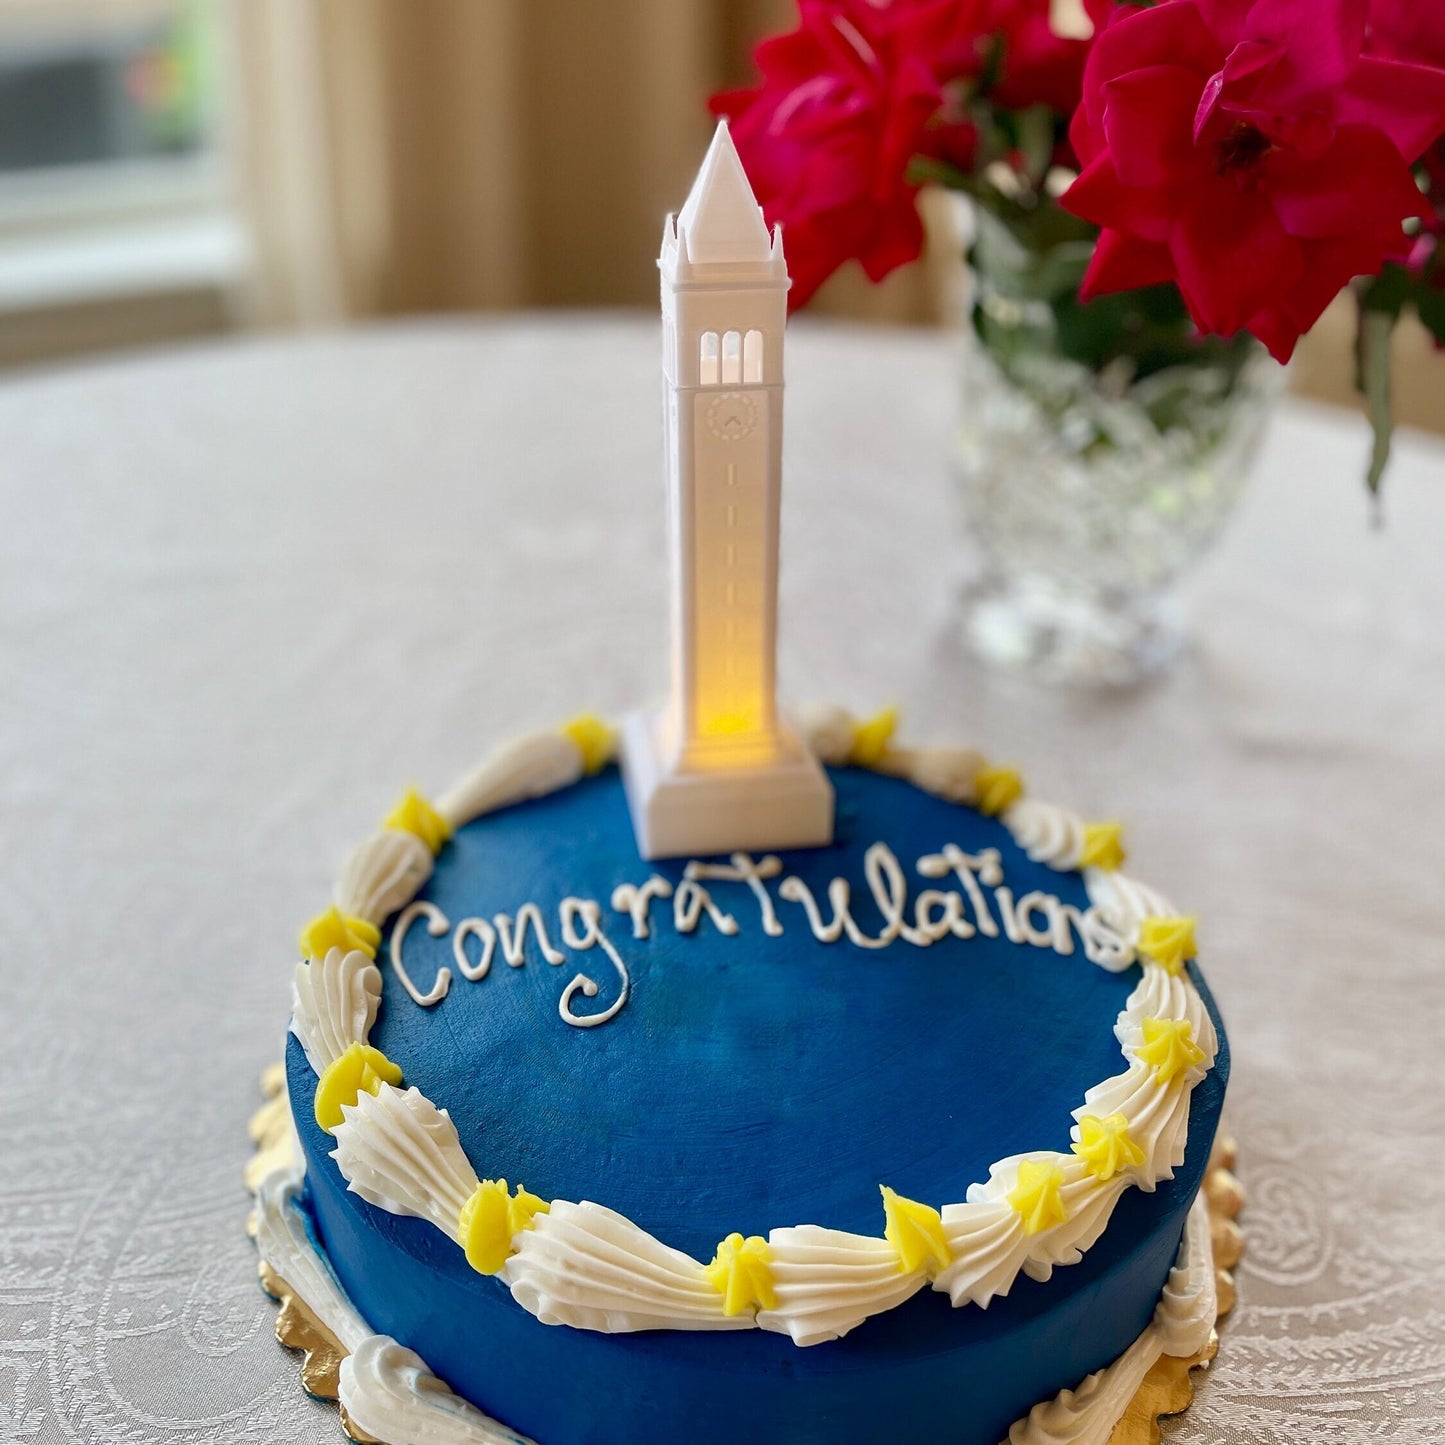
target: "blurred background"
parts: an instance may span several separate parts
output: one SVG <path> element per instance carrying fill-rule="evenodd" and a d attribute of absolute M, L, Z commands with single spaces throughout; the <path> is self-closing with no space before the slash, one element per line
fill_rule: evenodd
<path fill-rule="evenodd" d="M 0 366 L 10 367 L 253 328 L 334 326 L 373 317 L 544 307 L 652 306 L 660 218 L 681 201 L 712 127 L 703 101 L 714 89 L 747 81 L 752 44 L 790 21 L 792 0 L 0 0 Z M 857 270 L 834 278 L 812 307 L 828 314 L 908 324 L 936 325 L 957 293 L 958 249 L 945 204 L 929 208 L 931 244 L 927 260 L 872 288 Z M 1397 336 L 1397 404 L 1401 421 L 1445 430 L 1445 361 L 1413 321 Z M 1293 380 L 1297 389 L 1353 406 L 1350 318 L 1340 310 L 1307 340 Z"/>

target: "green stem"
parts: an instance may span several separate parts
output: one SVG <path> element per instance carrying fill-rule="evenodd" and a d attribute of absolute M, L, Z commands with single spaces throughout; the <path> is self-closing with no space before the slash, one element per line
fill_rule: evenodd
<path fill-rule="evenodd" d="M 1358 380 L 1366 401 L 1373 434 L 1373 442 L 1367 483 L 1376 508 L 1376 518 L 1378 522 L 1381 482 L 1390 457 L 1393 425 L 1391 359 L 1391 340 L 1396 319 L 1390 312 L 1366 308 L 1361 313 L 1357 344 Z"/>

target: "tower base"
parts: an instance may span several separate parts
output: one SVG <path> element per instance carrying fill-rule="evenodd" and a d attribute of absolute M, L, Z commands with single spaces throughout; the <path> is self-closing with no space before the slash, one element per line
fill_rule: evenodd
<path fill-rule="evenodd" d="M 780 727 L 781 753 L 776 762 L 739 768 L 682 769 L 676 766 L 666 745 L 661 713 L 635 713 L 624 722 L 622 732 L 622 767 L 637 845 L 644 859 L 825 846 L 833 841 L 834 789 L 820 765 L 789 728 Z"/>

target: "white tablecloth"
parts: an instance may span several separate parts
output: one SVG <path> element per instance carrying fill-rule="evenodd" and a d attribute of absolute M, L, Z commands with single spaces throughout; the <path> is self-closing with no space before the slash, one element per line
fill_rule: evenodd
<path fill-rule="evenodd" d="M 178 352 L 4 384 L 0 402 L 0 1439 L 99 1445 L 331 1441 L 338 1425 L 303 1393 L 256 1280 L 239 1176 L 258 1069 L 280 1055 L 297 925 L 324 903 L 339 860 L 410 780 L 439 789 L 505 736 L 588 707 L 613 715 L 663 688 L 665 626 L 655 329 L 643 321 L 560 318 L 503 325 L 435 325 Z M 981 671 L 961 650 L 952 603 L 959 554 L 944 457 L 957 400 L 950 347 L 935 336 L 794 327 L 790 349 L 781 670 L 787 692 L 868 707 L 903 699 L 908 733 L 966 739 L 1025 765 L 1039 795 L 1127 820 L 1135 870 L 1200 915 L 1206 966 L 1229 1023 L 1237 1063 L 1230 1110 L 1250 1199 L 1240 1305 L 1193 1411 L 1168 1437 L 1207 1444 L 1445 1442 L 1445 446 L 1405 436 L 1389 486 L 1389 527 L 1372 535 L 1358 478 L 1367 441 L 1360 421 L 1293 403 L 1283 411 L 1238 524 L 1194 580 L 1198 644 L 1171 678 L 1136 696 L 1076 696 Z"/>

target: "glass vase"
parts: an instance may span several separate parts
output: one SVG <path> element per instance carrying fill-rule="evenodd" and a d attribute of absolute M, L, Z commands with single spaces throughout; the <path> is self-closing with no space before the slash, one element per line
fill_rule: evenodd
<path fill-rule="evenodd" d="M 1061 213 L 1024 227 L 974 206 L 970 220 L 970 296 L 956 465 L 962 508 L 978 562 L 964 595 L 966 639 L 981 657 L 1061 681 L 1129 685 L 1170 664 L 1185 637 L 1176 579 L 1216 540 L 1241 494 L 1286 373 L 1252 339 L 1202 340 L 1195 336 L 1173 288 L 1155 288 L 1080 306 L 1076 292 L 1094 242 Z"/>

